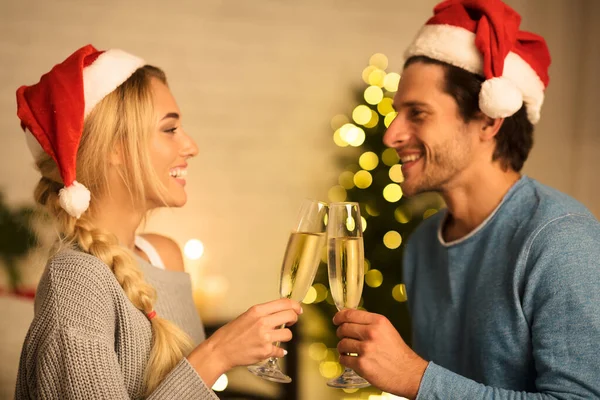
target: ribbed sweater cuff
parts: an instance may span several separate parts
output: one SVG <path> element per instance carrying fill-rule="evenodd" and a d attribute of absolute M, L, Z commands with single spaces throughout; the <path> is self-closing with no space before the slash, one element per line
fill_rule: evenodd
<path fill-rule="evenodd" d="M 149 399 L 157 400 L 171 398 L 169 399 L 192 400 L 214 400 L 218 398 L 210 388 L 208 388 L 201 378 L 193 368 L 186 358 L 183 358 L 169 374 L 165 378 L 155 391 L 151 395 Z"/>

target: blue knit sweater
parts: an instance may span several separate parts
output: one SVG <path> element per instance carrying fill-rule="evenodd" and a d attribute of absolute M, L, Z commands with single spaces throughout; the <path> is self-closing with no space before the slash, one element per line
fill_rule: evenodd
<path fill-rule="evenodd" d="M 510 190 L 496 210 L 475 231 L 455 242 L 444 242 L 439 232 L 446 212 L 440 212 L 423 222 L 411 237 L 405 251 L 404 276 L 413 326 L 413 347 L 418 354 L 430 362 L 421 383 L 417 399 L 581 399 L 600 398 L 600 224 L 586 208 L 571 198 L 527 177 L 522 177 Z"/>

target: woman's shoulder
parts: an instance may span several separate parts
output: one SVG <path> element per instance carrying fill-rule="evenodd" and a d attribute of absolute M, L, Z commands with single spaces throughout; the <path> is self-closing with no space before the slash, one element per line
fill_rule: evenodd
<path fill-rule="evenodd" d="M 50 257 L 43 275 L 38 285 L 36 296 L 49 297 L 62 303 L 98 302 L 107 303 L 114 303 L 118 298 L 123 297 L 122 289 L 108 265 L 95 256 L 73 248 L 64 248 Z"/>
<path fill-rule="evenodd" d="M 153 233 L 144 233 L 139 235 L 151 244 L 156 249 L 166 268 L 166 269 L 174 271 L 184 271 L 184 262 L 181 249 L 176 241 L 166 236 Z"/>
<path fill-rule="evenodd" d="M 79 330 L 84 329 L 89 334 L 108 334 L 113 326 L 107 322 L 115 320 L 116 306 L 124 296 L 117 281 L 107 265 L 98 258 L 94 256 L 78 250 L 65 248 L 60 250 L 50 258 L 37 288 L 35 302 L 35 308 L 36 320 L 42 319 L 47 324 L 66 327 L 74 327 Z"/>
<path fill-rule="evenodd" d="M 47 266 L 47 272 L 54 277 L 58 276 L 66 278 L 75 282 L 80 281 L 88 282 L 93 281 L 113 280 L 114 276 L 108 265 L 94 255 L 72 248 L 63 248 L 49 258 Z"/>

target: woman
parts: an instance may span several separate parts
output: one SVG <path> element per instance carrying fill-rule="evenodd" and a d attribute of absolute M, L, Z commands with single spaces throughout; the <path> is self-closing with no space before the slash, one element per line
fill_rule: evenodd
<path fill-rule="evenodd" d="M 205 340 L 202 325 L 193 305 L 189 275 L 184 273 L 181 252 L 173 241 L 157 235 L 136 238 L 135 232 L 149 210 L 163 206 L 182 206 L 186 203 L 185 182 L 187 160 L 197 154 L 196 143 L 183 131 L 181 114 L 167 86 L 164 72 L 121 50 L 97 51 L 93 46 L 84 46 L 43 76 L 38 84 L 17 90 L 18 115 L 42 176 L 35 190 L 35 199 L 55 219 L 60 238 L 55 254 L 51 257 L 38 287 L 35 304 L 35 316 L 23 346 L 15 398 L 79 399 L 170 398 L 216 399 L 210 388 L 220 375 L 235 366 L 252 364 L 272 356 L 282 357 L 285 352 L 271 343 L 292 339 L 289 329 L 275 329 L 282 324 L 292 325 L 302 311 L 298 303 L 286 299 L 255 306 Z"/>

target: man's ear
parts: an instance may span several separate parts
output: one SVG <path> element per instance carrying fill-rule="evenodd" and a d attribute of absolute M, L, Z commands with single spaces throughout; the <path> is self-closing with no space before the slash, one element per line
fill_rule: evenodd
<path fill-rule="evenodd" d="M 498 118 L 494 119 L 484 115 L 481 120 L 481 129 L 479 134 L 481 141 L 488 141 L 493 139 L 499 131 L 504 121 L 504 118 Z"/>

